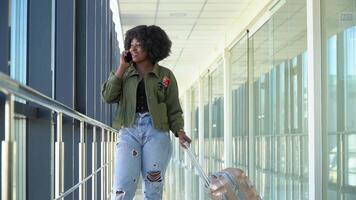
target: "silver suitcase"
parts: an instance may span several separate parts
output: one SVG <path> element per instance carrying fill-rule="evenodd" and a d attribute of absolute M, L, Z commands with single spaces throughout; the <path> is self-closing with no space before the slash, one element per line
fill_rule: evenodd
<path fill-rule="evenodd" d="M 206 174 L 199 163 L 197 161 L 188 144 L 185 144 L 187 152 L 195 168 L 196 168 L 201 179 L 203 179 L 206 188 L 208 189 L 210 198 L 214 200 L 261 200 L 260 196 L 257 192 L 255 188 L 251 183 L 246 175 L 243 170 L 236 168 L 227 168 L 213 174 L 209 178 Z"/>

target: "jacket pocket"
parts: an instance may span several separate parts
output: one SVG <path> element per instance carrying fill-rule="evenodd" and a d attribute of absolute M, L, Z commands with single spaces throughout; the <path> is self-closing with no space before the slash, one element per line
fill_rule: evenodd
<path fill-rule="evenodd" d="M 165 89 L 159 89 L 157 92 L 157 99 L 158 103 L 162 103 L 166 101 L 166 93 Z"/>
<path fill-rule="evenodd" d="M 161 124 L 166 123 L 168 123 L 167 108 L 165 103 L 159 103 L 158 105 L 159 109 L 159 113 L 160 119 Z"/>
<path fill-rule="evenodd" d="M 113 121 L 112 122 L 112 126 L 117 129 L 119 129 L 122 125 L 123 120 L 122 117 L 122 105 L 119 105 L 123 103 L 122 102 L 121 102 L 117 104 L 117 106 Z"/>

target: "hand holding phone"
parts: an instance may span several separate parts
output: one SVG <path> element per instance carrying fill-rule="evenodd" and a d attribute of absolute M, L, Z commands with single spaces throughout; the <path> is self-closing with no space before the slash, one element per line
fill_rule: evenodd
<path fill-rule="evenodd" d="M 129 63 L 130 62 L 132 61 L 132 56 L 130 52 L 129 51 L 125 51 L 124 53 L 125 55 L 124 56 L 125 62 Z"/>
<path fill-rule="evenodd" d="M 128 51 L 123 51 L 120 56 L 120 63 L 115 73 L 116 76 L 120 78 L 122 77 L 124 73 L 130 65 L 130 63 L 132 60 L 132 56 L 130 52 Z"/>

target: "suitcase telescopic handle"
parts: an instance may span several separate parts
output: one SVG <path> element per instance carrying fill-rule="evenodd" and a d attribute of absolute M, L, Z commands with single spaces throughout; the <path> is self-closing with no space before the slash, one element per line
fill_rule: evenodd
<path fill-rule="evenodd" d="M 190 146 L 188 142 L 185 142 L 183 145 L 187 148 L 185 148 L 187 153 L 191 160 L 194 166 L 197 170 L 199 174 L 199 175 L 203 180 L 205 184 L 205 187 L 209 188 L 210 184 L 210 180 L 204 171 L 202 167 L 198 162 L 195 157 L 195 156 L 191 150 Z"/>

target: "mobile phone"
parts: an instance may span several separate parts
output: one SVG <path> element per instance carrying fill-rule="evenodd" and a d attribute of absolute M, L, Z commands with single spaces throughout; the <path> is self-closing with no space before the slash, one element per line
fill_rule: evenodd
<path fill-rule="evenodd" d="M 125 53 L 124 58 L 127 63 L 131 62 L 132 60 L 132 56 L 130 52 L 129 51 Z"/>

